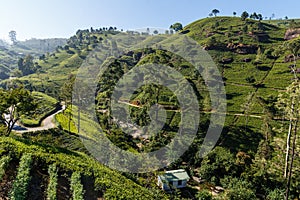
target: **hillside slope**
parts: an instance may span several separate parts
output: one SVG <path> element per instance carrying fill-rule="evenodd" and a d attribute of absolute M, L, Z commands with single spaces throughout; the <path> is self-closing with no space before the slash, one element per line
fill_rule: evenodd
<path fill-rule="evenodd" d="M 279 94 L 284 92 L 294 79 L 290 66 L 299 63 L 298 55 L 293 60 L 292 51 L 288 47 L 294 44 L 299 46 L 299 38 L 284 40 L 285 34 L 288 28 L 264 21 L 244 20 L 238 17 L 213 17 L 199 20 L 187 25 L 179 34 L 191 37 L 206 49 L 216 63 L 224 81 L 227 101 L 226 119 L 221 137 L 217 143 L 217 147 L 204 158 L 199 157 L 199 151 L 208 127 L 211 113 L 208 97 L 203 78 L 196 76 L 195 68 L 174 53 L 161 50 L 159 46 L 169 42 L 167 35 L 145 37 L 144 44 L 155 44 L 157 48 L 138 49 L 117 57 L 110 64 L 105 74 L 99 81 L 96 93 L 96 111 L 99 122 L 110 140 L 120 148 L 136 153 L 154 151 L 169 143 L 180 128 L 181 111 L 176 98 L 171 91 L 153 84 L 149 86 L 143 86 L 137 89 L 130 99 L 120 99 L 120 102 L 129 106 L 134 124 L 127 124 L 127 129 L 136 125 L 146 125 L 151 120 L 147 113 L 154 102 L 161 104 L 167 111 L 165 125 L 160 133 L 149 138 L 133 137 L 123 132 L 120 127 L 114 123 L 109 108 L 111 101 L 110 96 L 119 79 L 134 67 L 139 67 L 146 63 L 163 63 L 182 73 L 192 86 L 198 98 L 201 115 L 197 136 L 188 150 L 182 157 L 171 164 L 168 168 L 185 168 L 189 174 L 200 179 L 201 183 L 191 181 L 187 193 L 195 197 L 199 189 L 211 190 L 216 186 L 221 186 L 226 190 L 217 197 L 225 199 L 270 199 L 270 194 L 282 200 L 286 181 L 282 175 L 284 167 L 286 134 L 288 129 L 288 122 L 275 106 Z M 43 92 L 58 99 L 60 95 L 62 86 L 71 81 L 77 71 L 89 54 L 98 47 L 106 50 L 115 44 L 110 41 L 110 37 L 116 34 L 128 34 L 112 30 L 79 30 L 76 35 L 70 38 L 67 44 L 54 52 L 37 61 L 41 69 L 36 73 L 15 79 L 23 83 L 28 89 Z M 88 131 L 92 126 L 88 115 L 74 106 L 60 117 L 66 131 L 69 118 L 73 121 L 82 117 L 81 126 Z M 292 176 L 291 193 L 293 199 L 299 199 L 299 167 L 300 162 L 299 157 L 295 156 L 294 172 Z M 145 181 L 156 179 L 152 173 L 140 175 L 135 181 L 143 186 L 153 188 Z M 135 187 L 130 184 L 130 191 L 117 193 L 112 198 L 129 193 L 136 194 Z M 139 77 L 129 77 L 127 86 L 134 87 Z M 114 186 L 120 184 L 117 179 L 112 181 L 106 175 L 102 182 L 108 182 Z M 90 61 L 98 61 L 103 58 L 96 55 Z M 142 187 L 136 190 L 142 192 L 146 189 Z M 1 81 L 3 87 L 9 82 Z M 69 165 L 62 161 L 59 165 Z M 85 166 L 77 166 L 79 171 Z M 297 153 L 300 148 L 297 142 Z M 108 185 L 104 184 L 105 190 Z"/>

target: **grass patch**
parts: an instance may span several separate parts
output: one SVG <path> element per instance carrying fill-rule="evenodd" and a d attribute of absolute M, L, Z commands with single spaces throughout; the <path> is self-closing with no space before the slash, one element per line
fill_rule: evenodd
<path fill-rule="evenodd" d="M 21 123 L 25 125 L 26 126 L 39 126 L 42 119 L 46 117 L 49 113 L 56 109 L 58 102 L 58 100 L 43 93 L 34 91 L 32 93 L 37 104 L 37 109 L 34 111 L 29 115 L 25 116 L 21 116 L 21 120 L 20 118 Z"/>
<path fill-rule="evenodd" d="M 76 126 L 74 122 L 72 117 L 70 118 L 71 111 L 68 107 L 66 110 L 62 112 L 55 115 L 55 119 L 56 121 L 63 130 L 74 133 L 78 133 L 77 127 Z"/>

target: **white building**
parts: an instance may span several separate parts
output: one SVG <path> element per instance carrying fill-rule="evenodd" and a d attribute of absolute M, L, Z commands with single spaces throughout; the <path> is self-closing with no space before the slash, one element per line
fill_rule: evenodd
<path fill-rule="evenodd" d="M 157 183 L 160 188 L 164 190 L 170 190 L 174 188 L 182 188 L 186 187 L 187 183 L 190 178 L 187 173 L 184 169 L 177 169 L 179 170 L 166 171 L 163 175 L 159 175 L 158 178 L 158 183 Z"/>

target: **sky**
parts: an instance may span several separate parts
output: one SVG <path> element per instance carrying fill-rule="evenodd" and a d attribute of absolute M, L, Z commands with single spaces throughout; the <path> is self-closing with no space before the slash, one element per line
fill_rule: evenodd
<path fill-rule="evenodd" d="M 0 39 L 9 40 L 8 33 L 12 30 L 16 31 L 18 40 L 22 40 L 34 38 L 68 38 L 75 34 L 78 29 L 86 29 L 92 27 L 97 28 L 111 26 L 126 30 L 132 30 L 142 28 L 169 28 L 170 25 L 176 22 L 180 22 L 184 26 L 196 20 L 207 17 L 211 10 L 218 9 L 221 16 L 232 16 L 235 11 L 239 17 L 244 10 L 250 13 L 256 12 L 260 13 L 265 17 L 271 17 L 274 13 L 276 18 L 283 18 L 287 16 L 290 18 L 300 18 L 300 0 L 294 0 L 205 0 L 207 1 L 199 0 L 0 0 Z"/>

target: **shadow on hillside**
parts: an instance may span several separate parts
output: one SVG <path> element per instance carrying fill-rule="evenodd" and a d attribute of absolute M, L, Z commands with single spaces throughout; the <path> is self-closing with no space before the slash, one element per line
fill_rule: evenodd
<path fill-rule="evenodd" d="M 241 96 L 242 94 L 235 92 L 231 92 L 233 93 L 226 93 L 226 99 L 229 100 L 234 98 L 235 97 Z"/>
<path fill-rule="evenodd" d="M 48 183 L 48 179 L 47 172 L 46 168 L 43 167 L 43 165 L 40 165 L 36 162 L 35 162 L 32 167 L 31 172 L 31 178 L 28 191 L 30 191 L 28 194 L 27 198 L 33 200 L 37 200 L 46 199 L 47 194 L 46 192 L 47 188 L 46 187 Z"/>
<path fill-rule="evenodd" d="M 79 135 L 58 129 L 48 129 L 50 130 L 45 130 L 33 132 L 23 133 L 22 136 L 23 138 L 36 142 L 60 148 L 64 148 L 73 151 L 80 151 L 88 154 L 88 150 L 86 149 L 79 136 Z M 83 138 L 86 139 L 88 138 Z"/>
<path fill-rule="evenodd" d="M 291 73 L 291 70 L 284 70 L 286 71 L 282 71 L 274 73 L 275 74 L 281 75 L 282 74 L 287 74 Z"/>
<path fill-rule="evenodd" d="M 262 137 L 263 136 L 259 133 L 255 132 L 251 129 L 254 127 L 236 126 L 232 126 L 228 127 L 228 126 L 223 128 L 223 131 L 221 135 L 220 141 L 220 145 L 236 152 L 241 151 L 246 152 L 251 151 L 256 152 L 260 141 L 261 141 Z"/>
<path fill-rule="evenodd" d="M 70 189 L 70 182 L 71 172 L 69 172 L 59 171 L 58 176 L 57 196 L 57 200 L 66 200 L 71 199 L 72 195 Z"/>
<path fill-rule="evenodd" d="M 86 176 L 82 176 L 81 180 L 84 188 L 85 193 L 84 194 L 84 199 L 93 200 L 97 200 L 102 198 L 104 194 L 99 191 L 94 187 L 95 183 L 95 181 L 92 177 Z"/>
<path fill-rule="evenodd" d="M 267 71 L 271 70 L 271 67 L 267 66 L 257 66 L 256 68 L 261 71 Z"/>
<path fill-rule="evenodd" d="M 276 41 L 281 42 L 285 41 L 284 38 L 271 38 L 271 40 L 275 40 Z"/>
<path fill-rule="evenodd" d="M 23 143 L 27 145 L 35 145 L 41 147 L 42 149 L 46 149 L 48 153 L 63 153 L 69 155 L 76 156 L 80 157 L 81 155 L 73 151 L 68 150 L 64 148 L 58 147 L 53 147 L 53 146 L 38 142 L 34 142 L 29 139 L 19 137 L 15 136 L 13 138 L 18 141 Z"/>
<path fill-rule="evenodd" d="M 19 165 L 18 161 L 16 160 L 12 160 L 9 164 L 5 172 L 3 177 L 2 178 L 0 185 L 0 199 L 3 200 L 8 200 L 9 194 L 12 188 L 13 182 L 17 174 L 17 169 Z"/>
<path fill-rule="evenodd" d="M 226 69 L 231 69 L 232 67 L 228 65 L 224 65 L 223 68 Z"/>

